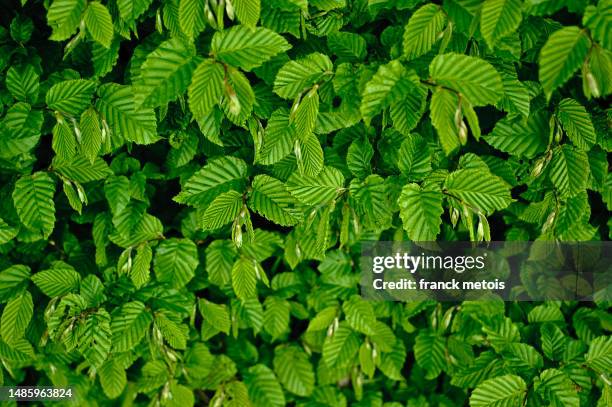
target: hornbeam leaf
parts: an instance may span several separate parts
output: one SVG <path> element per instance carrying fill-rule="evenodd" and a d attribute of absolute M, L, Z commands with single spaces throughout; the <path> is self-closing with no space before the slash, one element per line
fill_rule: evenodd
<path fill-rule="evenodd" d="M 258 268 L 260 267 L 255 261 L 255 260 L 244 257 L 240 257 L 232 266 L 231 273 L 232 287 L 237 297 L 243 300 L 250 298 L 256 297 L 257 293 L 257 287 L 256 289 Z"/>
<path fill-rule="evenodd" d="M 532 158 L 545 150 L 548 142 L 549 126 L 547 116 L 543 111 L 529 116 L 526 121 L 504 118 L 497 122 L 492 132 L 483 139 L 492 146 L 501 151 L 520 157 L 524 156 L 528 158 Z"/>
<path fill-rule="evenodd" d="M 313 392 L 315 385 L 315 378 L 313 368 L 308 356 L 302 349 L 296 346 L 290 346 L 286 347 L 276 347 L 273 362 L 274 369 L 282 385 L 290 392 L 302 397 L 308 397 Z"/>
<path fill-rule="evenodd" d="M 326 75 L 333 73 L 333 66 L 328 56 L 318 53 L 312 53 L 301 59 L 290 61 L 281 67 L 276 76 L 274 82 L 274 92 L 284 99 L 292 99 L 296 97 L 305 90 L 311 87 Z"/>
<path fill-rule="evenodd" d="M 197 120 L 204 118 L 220 100 L 223 90 L 224 71 L 221 65 L 211 60 L 205 60 L 196 68 L 193 74 L 192 81 L 189 87 L 189 107 Z"/>
<path fill-rule="evenodd" d="M 493 49 L 498 40 L 514 32 L 518 27 L 522 19 L 522 2 L 519 0 L 486 0 L 483 4 L 480 18 L 481 32 L 485 40 L 491 49 Z"/>
<path fill-rule="evenodd" d="M 204 1 L 196 0 L 179 0 L 178 17 L 180 28 L 187 37 L 192 38 L 196 37 L 205 27 L 206 15 L 206 4 Z"/>
<path fill-rule="evenodd" d="M 260 0 L 233 0 L 232 3 L 234 6 L 236 15 L 239 21 L 243 24 L 250 27 L 255 27 L 259 19 L 260 15 L 261 7 Z"/>
<path fill-rule="evenodd" d="M 23 224 L 27 227 L 41 234 L 46 238 L 50 235 L 53 230 L 55 221 L 55 207 L 53 199 L 55 191 L 55 183 L 51 177 L 45 172 L 37 172 L 31 175 L 21 177 L 16 183 L 12 196 L 15 208 Z"/>
<path fill-rule="evenodd" d="M 445 338 L 437 333 L 431 332 L 427 330 L 423 330 L 417 335 L 414 346 L 415 358 L 418 364 L 427 372 L 425 377 L 428 379 L 435 379 L 446 367 L 446 359 L 445 355 L 447 351 Z"/>
<path fill-rule="evenodd" d="M 127 384 L 127 380 L 126 371 L 117 359 L 110 359 L 103 364 L 100 368 L 99 375 L 100 383 L 105 394 L 109 399 L 114 399 L 120 396 Z"/>
<path fill-rule="evenodd" d="M 589 173 L 588 156 L 584 151 L 578 150 L 568 145 L 563 145 L 555 148 L 550 166 L 550 179 L 555 186 L 559 191 L 562 197 L 573 197 L 586 189 Z"/>
<path fill-rule="evenodd" d="M 527 392 L 527 386 L 525 382 L 521 377 L 514 375 L 505 375 L 487 380 L 477 386 L 470 397 L 470 407 L 516 406 L 522 405 Z"/>
<path fill-rule="evenodd" d="M 448 194 L 473 208 L 477 209 L 486 214 L 490 214 L 496 210 L 500 210 L 506 208 L 513 200 L 510 193 L 510 186 L 498 176 L 476 169 L 462 169 L 453 172 L 448 176 L 445 182 L 444 187 Z"/>
<path fill-rule="evenodd" d="M 158 107 L 174 100 L 186 91 L 191 81 L 192 74 L 200 60 L 196 55 L 195 47 L 177 38 L 173 38 L 160 44 L 152 53 L 148 55 L 141 67 L 139 80 L 135 87 L 137 93 L 136 98 L 144 107 Z"/>
<path fill-rule="evenodd" d="M 118 146 L 122 145 L 124 141 L 132 141 L 138 144 L 149 144 L 153 143 L 159 139 L 157 132 L 157 124 L 154 109 L 137 108 L 135 98 L 134 92 L 131 86 L 123 86 L 113 83 L 109 83 L 101 86 L 98 90 L 99 98 L 96 105 L 101 116 L 108 124 L 112 132 L 110 136 L 112 144 Z"/>
<path fill-rule="evenodd" d="M 429 71 L 432 78 L 436 84 L 450 88 L 467 98 L 470 103 L 474 106 L 481 106 L 489 104 L 495 104 L 500 98 L 503 91 L 503 87 L 501 77 L 494 67 L 486 61 L 476 57 L 452 53 L 439 55 L 434 58 L 429 67 Z"/>
<path fill-rule="evenodd" d="M 297 224 L 301 219 L 301 212 L 295 207 L 296 203 L 295 199 L 291 196 L 286 187 L 283 183 L 276 179 L 266 175 L 258 175 L 254 177 L 252 184 L 252 190 L 249 197 L 249 207 L 262 216 L 280 225 L 289 226 Z"/>
<path fill-rule="evenodd" d="M 151 314 L 142 302 L 138 301 L 133 301 L 124 304 L 113 313 L 111 326 L 113 350 L 117 352 L 125 352 L 134 348 L 142 339 L 146 334 L 153 319 Z"/>
<path fill-rule="evenodd" d="M 248 71 L 261 65 L 274 56 L 291 48 L 288 42 L 280 35 L 271 30 L 261 27 L 250 28 L 242 25 L 237 25 L 229 29 L 215 33 L 211 43 L 211 51 L 215 57 L 221 61 Z"/>
<path fill-rule="evenodd" d="M 96 84 L 88 80 L 77 79 L 75 80 L 70 80 L 57 83 L 50 88 L 46 95 L 46 103 L 49 108 L 74 116 L 80 115 L 89 105 L 96 88 Z"/>
<path fill-rule="evenodd" d="M 589 115 L 584 107 L 574 100 L 566 98 L 560 101 L 557 114 L 564 129 L 571 141 L 579 148 L 583 150 L 589 150 L 595 144 L 596 140 L 595 131 Z"/>
<path fill-rule="evenodd" d="M 298 200 L 306 205 L 317 206 L 324 205 L 336 197 L 343 190 L 344 177 L 340 171 L 332 167 L 324 167 L 320 173 L 315 176 L 301 176 L 295 173 L 289 178 L 286 185 L 289 192 Z"/>
<path fill-rule="evenodd" d="M 441 224 L 441 216 L 443 212 L 442 202 L 444 197 L 440 191 L 429 189 L 423 189 L 416 184 L 408 184 L 404 186 L 398 199 L 398 204 L 400 208 L 400 216 L 409 238 L 413 241 L 434 241 L 439 233 Z"/>
<path fill-rule="evenodd" d="M 194 174 L 184 185 L 181 192 L 173 199 L 177 202 L 182 203 L 200 208 L 205 208 L 221 193 L 231 190 L 243 191 L 246 183 L 247 167 L 245 162 L 240 159 L 229 156 L 227 157 L 222 157 L 212 160 L 199 171 Z"/>
<path fill-rule="evenodd" d="M 112 41 L 114 32 L 112 18 L 107 8 L 99 2 L 94 1 L 89 3 L 84 15 L 84 19 L 87 30 L 93 38 L 96 41 L 108 49 Z"/>
<path fill-rule="evenodd" d="M 536 381 L 534 387 L 535 391 L 541 394 L 545 399 L 550 401 L 551 405 L 564 406 L 580 406 L 580 401 L 578 393 L 572 380 L 563 371 L 552 368 L 544 370 Z"/>
<path fill-rule="evenodd" d="M 286 405 L 284 395 L 281 387 L 273 371 L 265 365 L 258 364 L 249 368 L 245 373 L 244 380 L 247 386 L 250 400 L 257 405 L 273 407 L 282 407 Z"/>
<path fill-rule="evenodd" d="M 111 339 L 110 316 L 103 308 L 86 316 L 84 321 L 76 328 L 78 349 L 92 366 L 99 367 L 104 363 L 110 351 L 111 345 Z"/>
<path fill-rule="evenodd" d="M 436 4 L 426 4 L 419 8 L 410 18 L 404 32 L 403 39 L 403 48 L 405 57 L 410 60 L 418 57 L 430 51 L 435 43 L 439 38 L 439 34 L 443 30 L 447 20 L 446 15 L 442 7 Z"/>
<path fill-rule="evenodd" d="M 554 32 L 548 39 L 542 48 L 540 54 L 539 78 L 547 98 L 550 99 L 552 92 L 557 88 L 567 82 L 583 62 L 591 45 L 589 38 L 579 27 L 571 26 L 566 27 Z"/>
<path fill-rule="evenodd" d="M 187 284 L 195 275 L 195 270 L 199 263 L 197 248 L 193 241 L 186 239 L 171 238 L 163 241 L 156 249 L 154 261 L 154 269 L 158 281 L 168 283 L 176 288 L 180 288 Z"/>
<path fill-rule="evenodd" d="M 49 8 L 47 15 L 47 20 L 49 25 L 52 29 L 52 33 L 50 39 L 57 41 L 62 41 L 68 39 L 76 30 L 81 20 L 81 17 L 86 8 L 87 4 L 86 0 L 54 0 Z"/>
<path fill-rule="evenodd" d="M 375 115 L 395 101 L 407 94 L 413 92 L 417 84 L 418 79 L 413 71 L 407 71 L 398 60 L 394 60 L 385 65 L 381 65 L 376 73 L 366 85 L 362 93 L 362 100 L 360 108 L 361 113 L 367 125 Z"/>
<path fill-rule="evenodd" d="M 33 104 L 35 103 L 39 93 L 39 76 L 32 65 L 28 65 L 19 68 L 14 66 L 9 69 L 6 74 L 6 87 L 17 100 Z"/>
<path fill-rule="evenodd" d="M 79 287 L 81 281 L 81 277 L 75 269 L 70 265 L 62 261 L 55 261 L 50 269 L 44 270 L 34 274 L 31 278 L 35 285 L 46 295 L 50 297 L 58 297 L 74 291 Z"/>
<path fill-rule="evenodd" d="M 219 194 L 211 203 L 204 212 L 202 216 L 202 228 L 205 230 L 213 230 L 218 229 L 232 221 L 238 217 L 243 206 L 243 195 L 236 191 L 230 190 L 230 191 Z"/>
<path fill-rule="evenodd" d="M 3 339 L 6 343 L 11 344 L 20 339 L 23 338 L 26 329 L 29 324 L 33 314 L 33 307 L 32 296 L 28 291 L 24 291 L 22 294 L 9 301 L 2 312 L 1 323 L 1 327 L 0 331 Z"/>
<path fill-rule="evenodd" d="M 431 109 L 430 114 L 432 123 L 438 134 L 442 148 L 447 155 L 450 155 L 460 148 L 459 131 L 455 119 L 455 113 L 459 105 L 459 101 L 457 96 L 454 92 L 438 87 L 432 95 L 431 104 Z"/>

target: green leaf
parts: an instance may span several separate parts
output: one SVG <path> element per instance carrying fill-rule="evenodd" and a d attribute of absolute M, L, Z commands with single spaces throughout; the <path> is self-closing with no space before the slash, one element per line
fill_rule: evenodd
<path fill-rule="evenodd" d="M 112 172 L 106 162 L 100 157 L 96 157 L 93 163 L 83 155 L 77 155 L 69 159 L 65 159 L 59 156 L 54 157 L 51 164 L 53 169 L 69 179 L 82 183 L 84 183 L 101 180 L 112 174 Z"/>
<path fill-rule="evenodd" d="M 99 375 L 100 383 L 105 394 L 109 399 L 114 399 L 120 396 L 127 384 L 127 378 L 125 369 L 121 365 L 117 359 L 110 359 L 103 364 L 100 368 Z"/>
<path fill-rule="evenodd" d="M 419 8 L 410 18 L 403 34 L 403 49 L 404 55 L 408 60 L 416 58 L 430 51 L 437 40 L 440 38 L 439 35 L 446 25 L 447 19 L 443 9 L 439 5 L 433 4 L 426 4 Z"/>
<path fill-rule="evenodd" d="M 130 271 L 130 277 L 136 288 L 140 288 L 147 284 L 150 278 L 150 267 L 151 261 L 153 256 L 151 247 L 147 244 L 142 244 L 144 245 L 139 246 L 134 260 L 132 268 Z"/>
<path fill-rule="evenodd" d="M 340 58 L 344 60 L 363 60 L 367 53 L 367 44 L 363 37 L 357 34 L 349 32 L 336 32 L 330 34 L 327 41 L 329 49 Z"/>
<path fill-rule="evenodd" d="M 8 69 L 6 76 L 6 87 L 16 100 L 32 104 L 36 102 L 39 92 L 39 76 L 32 65 L 24 65 L 26 66 L 18 67 L 14 66 Z"/>
<path fill-rule="evenodd" d="M 180 27 L 183 33 L 189 38 L 195 38 L 205 27 L 206 11 L 205 2 L 194 0 L 180 0 L 178 8 L 178 18 Z"/>
<path fill-rule="evenodd" d="M 46 103 L 50 109 L 56 110 L 66 114 L 75 116 L 81 114 L 89 105 L 96 88 L 96 84 L 88 80 L 77 79 L 64 81 L 57 83 L 50 88 L 46 95 Z"/>
<path fill-rule="evenodd" d="M 428 190 L 422 188 L 416 184 L 408 184 L 403 187 L 401 194 L 398 199 L 398 204 L 400 208 L 400 215 L 404 228 L 407 232 L 409 238 L 413 241 L 435 241 L 440 231 L 441 222 L 441 216 L 444 211 L 442 206 L 443 196 L 441 192 L 433 189 Z"/>
<path fill-rule="evenodd" d="M 596 136 L 591 119 L 585 108 L 573 99 L 566 98 L 559 102 L 557 115 L 566 133 L 574 145 L 583 150 L 588 150 L 596 143 Z"/>
<path fill-rule="evenodd" d="M 84 156 L 88 158 L 93 165 L 101 149 L 103 141 L 103 136 L 98 115 L 93 107 L 90 107 L 83 112 L 80 118 L 80 124 L 79 126 L 81 134 L 81 150 Z"/>
<path fill-rule="evenodd" d="M 273 340 L 280 338 L 289 330 L 290 316 L 290 305 L 286 300 L 272 296 L 266 298 L 264 303 L 265 309 L 263 317 L 263 326 L 266 332 L 270 334 Z"/>
<path fill-rule="evenodd" d="M 253 29 L 242 25 L 237 25 L 229 29 L 215 33 L 211 43 L 211 52 L 218 60 L 243 69 L 249 71 L 261 65 L 274 56 L 291 48 L 289 44 L 283 37 L 271 30 L 261 27 L 257 27 Z"/>
<path fill-rule="evenodd" d="M 436 333 L 430 332 L 424 330 L 419 333 L 416 338 L 414 347 L 415 357 L 417 362 L 422 368 L 426 370 L 426 379 L 435 379 L 446 367 L 446 342 L 443 336 Z"/>
<path fill-rule="evenodd" d="M 89 363 L 95 367 L 100 367 L 106 359 L 110 351 L 111 345 L 111 340 L 110 317 L 104 309 L 99 309 L 96 311 L 86 316 L 84 321 L 77 328 L 77 338 L 78 349 Z"/>
<path fill-rule="evenodd" d="M 201 119 L 211 112 L 213 107 L 219 103 L 223 90 L 224 71 L 222 66 L 209 59 L 200 63 L 193 73 L 192 81 L 189 87 L 189 106 L 196 119 Z"/>
<path fill-rule="evenodd" d="M 585 357 L 585 360 L 588 366 L 592 368 L 601 374 L 606 374 L 612 371 L 612 337 L 608 336 L 602 336 L 594 339 L 590 344 L 589 349 Z"/>
<path fill-rule="evenodd" d="M 589 173 L 588 156 L 584 151 L 578 150 L 568 145 L 563 145 L 555 148 L 550 166 L 550 179 L 562 196 L 566 198 L 574 196 L 586 189 Z"/>
<path fill-rule="evenodd" d="M 77 142 L 74 134 L 71 128 L 65 121 L 62 120 L 57 122 L 52 131 L 53 137 L 52 144 L 52 148 L 58 157 L 65 160 L 70 160 L 76 153 Z"/>
<path fill-rule="evenodd" d="M 220 194 L 214 199 L 204 212 L 202 216 L 202 228 L 205 230 L 213 230 L 218 229 L 232 221 L 238 217 L 243 206 L 243 197 L 241 193 L 232 190 Z"/>
<path fill-rule="evenodd" d="M 260 0 L 233 0 L 232 3 L 234 7 L 236 15 L 239 21 L 243 24 L 250 27 L 255 27 L 259 19 L 260 15 L 261 7 Z"/>
<path fill-rule="evenodd" d="M 50 297 L 55 297 L 62 296 L 70 292 L 74 292 L 79 286 L 81 281 L 81 277 L 77 271 L 70 265 L 62 261 L 57 261 L 53 263 L 51 268 L 46 270 L 41 271 L 33 275 L 31 279 L 38 288 L 46 295 Z"/>
<path fill-rule="evenodd" d="M 547 118 L 543 111 L 529 116 L 526 121 L 503 118 L 497 122 L 492 132 L 483 138 L 487 143 L 499 150 L 520 157 L 532 158 L 546 149 L 548 142 L 549 127 Z"/>
<path fill-rule="evenodd" d="M 262 272 L 259 265 L 255 260 L 244 257 L 240 257 L 233 265 L 231 271 L 232 287 L 237 297 L 244 300 L 250 298 L 256 297 L 257 293 L 256 285 L 258 277 L 258 274 Z"/>
<path fill-rule="evenodd" d="M 308 356 L 302 349 L 296 346 L 289 346 L 285 347 L 276 347 L 273 361 L 274 369 L 282 385 L 290 392 L 302 397 L 307 397 L 311 395 L 315 386 L 315 378 L 313 368 Z"/>
<path fill-rule="evenodd" d="M 142 339 L 146 334 L 153 319 L 150 311 L 146 309 L 145 305 L 139 301 L 133 301 L 124 304 L 114 312 L 111 325 L 112 337 L 112 344 L 114 352 L 125 352 L 131 350 L 140 343 Z"/>
<path fill-rule="evenodd" d="M 5 116 L 0 124 L 0 157 L 5 158 L 11 158 L 30 151 L 38 142 L 41 135 L 41 127 L 43 123 L 43 115 L 41 111 L 33 109 L 30 105 L 26 103 L 18 102 L 8 109 Z"/>
<path fill-rule="evenodd" d="M 191 280 L 195 274 L 195 270 L 199 263 L 197 248 L 193 241 L 186 239 L 171 238 L 164 241 L 157 247 L 154 260 L 154 268 L 158 281 L 170 283 L 174 288 L 181 288 Z"/>
<path fill-rule="evenodd" d="M 18 228 L 16 227 L 11 226 L 7 223 L 1 218 L 0 219 L 0 245 L 2 245 L 10 241 L 15 238 L 18 232 Z"/>
<path fill-rule="evenodd" d="M 314 53 L 308 55 L 304 58 L 288 62 L 281 67 L 276 76 L 274 82 L 274 92 L 284 99 L 294 99 L 302 92 L 311 87 L 326 75 L 332 74 L 333 66 L 328 56 L 318 53 Z"/>
<path fill-rule="evenodd" d="M 332 167 L 324 167 L 322 171 L 315 176 L 301 176 L 295 173 L 289 178 L 286 185 L 289 192 L 299 201 L 307 205 L 316 206 L 321 206 L 326 204 L 335 198 L 343 189 L 344 177 L 340 171 Z"/>
<path fill-rule="evenodd" d="M 255 405 L 274 407 L 281 407 L 285 406 L 285 398 L 281 387 L 273 371 L 265 365 L 260 364 L 251 367 L 245 372 L 244 379 L 248 389 L 249 397 Z"/>
<path fill-rule="evenodd" d="M 429 67 L 430 76 L 436 84 L 450 88 L 467 98 L 470 103 L 474 106 L 483 106 L 489 104 L 495 104 L 500 98 L 503 91 L 503 87 L 501 77 L 492 65 L 480 58 L 464 55 L 452 53 L 439 55 L 434 58 Z"/>
<path fill-rule="evenodd" d="M 327 335 L 323 343 L 322 360 L 329 369 L 335 366 L 344 366 L 350 363 L 357 354 L 359 348 L 360 342 L 356 334 L 348 325 L 348 323 L 342 322 L 331 336 Z"/>
<path fill-rule="evenodd" d="M 549 401 L 550 406 L 571 406 L 580 407 L 580 400 L 578 396 L 578 393 L 572 380 L 562 371 L 555 369 L 548 369 L 543 371 L 535 382 L 534 389 L 543 396 L 545 400 Z"/>
<path fill-rule="evenodd" d="M 2 338 L 6 343 L 11 344 L 23 337 L 33 315 L 33 307 L 32 296 L 28 291 L 24 291 L 21 295 L 10 300 L 5 307 L 2 313 L 1 322 L 1 332 Z"/>
<path fill-rule="evenodd" d="M 120 146 L 124 141 L 132 141 L 138 144 L 150 144 L 155 142 L 160 138 L 157 134 L 157 124 L 154 109 L 137 108 L 134 92 L 131 86 L 123 86 L 116 84 L 111 83 L 100 86 L 98 90 L 99 97 L 96 106 L 101 116 L 108 124 L 111 130 L 111 139 L 114 145 Z"/>
<path fill-rule="evenodd" d="M 445 181 L 444 188 L 452 197 L 456 198 L 474 208 L 476 208 L 486 214 L 490 214 L 496 210 L 500 210 L 506 208 L 513 200 L 510 193 L 510 186 L 499 177 L 489 173 L 484 173 L 480 170 L 476 169 L 461 169 L 450 174 Z"/>
<path fill-rule="evenodd" d="M 483 4 L 480 18 L 481 32 L 489 47 L 493 49 L 497 42 L 502 38 L 516 31 L 522 20 L 522 2 L 519 0 L 486 0 Z"/>
<path fill-rule="evenodd" d="M 394 60 L 385 65 L 381 65 L 375 74 L 366 85 L 362 93 L 362 99 L 360 109 L 361 113 L 366 124 L 370 123 L 371 119 L 383 109 L 387 108 L 392 102 L 396 101 L 402 96 L 412 91 L 415 87 L 415 80 L 413 72 L 409 73 L 398 60 Z"/>
<path fill-rule="evenodd" d="M 367 301 L 358 296 L 352 296 L 351 298 L 343 303 L 343 310 L 346 316 L 346 320 L 351 328 L 366 335 L 374 335 L 376 332 L 375 328 L 376 326 L 376 317 L 372 305 Z"/>
<path fill-rule="evenodd" d="M 522 405 L 527 391 L 527 386 L 525 382 L 521 377 L 514 375 L 505 375 L 487 380 L 478 385 L 470 397 L 470 407 L 517 406 Z"/>
<path fill-rule="evenodd" d="M 135 87 L 136 93 L 136 100 L 145 107 L 157 107 L 173 101 L 187 90 L 192 78 L 192 74 L 200 60 L 196 57 L 195 47 L 177 38 L 173 38 L 160 44 L 153 52 L 149 54 L 140 69 L 140 77 Z"/>
<path fill-rule="evenodd" d="M 266 175 L 258 175 L 254 177 L 251 187 L 253 187 L 249 197 L 249 207 L 260 215 L 273 222 L 283 226 L 289 226 L 297 224 L 302 219 L 301 212 L 295 207 L 296 202 L 287 190 L 286 186 L 278 180 Z"/>
<path fill-rule="evenodd" d="M 590 41 L 586 34 L 578 27 L 571 26 L 560 29 L 552 34 L 542 48 L 540 53 L 539 64 L 539 78 L 547 98 L 550 99 L 552 92 L 570 79 L 583 62 L 591 45 Z"/>
<path fill-rule="evenodd" d="M 154 321 L 155 326 L 169 345 L 173 348 L 178 349 L 186 349 L 188 336 L 188 327 L 182 324 L 181 324 L 168 316 L 172 314 L 160 313 L 156 313 Z"/>
<path fill-rule="evenodd" d="M 53 199 L 55 191 L 55 183 L 51 177 L 45 172 L 37 172 L 28 176 L 22 176 L 16 183 L 12 196 L 14 205 L 21 221 L 25 226 L 34 231 L 41 234 L 46 238 L 50 235 L 53 230 L 55 221 L 55 207 Z"/>
<path fill-rule="evenodd" d="M 86 0 L 54 0 L 47 12 L 47 20 L 49 25 L 52 29 L 52 33 L 50 39 L 57 41 L 62 41 L 68 39 L 75 31 L 81 21 L 81 17 L 86 8 L 87 4 Z"/>
<path fill-rule="evenodd" d="M 90 2 L 83 17 L 88 31 L 95 41 L 96 41 L 108 49 L 110 47 L 114 33 L 113 24 L 111 16 L 107 8 L 99 2 Z"/>
<path fill-rule="evenodd" d="M 245 127 L 245 122 L 250 115 L 255 101 L 255 95 L 249 81 L 243 73 L 236 69 L 229 67 L 227 70 L 228 75 L 227 80 L 227 84 L 224 95 L 221 100 L 221 106 L 226 116 L 230 121 L 239 126 Z"/>
<path fill-rule="evenodd" d="M 428 93 L 425 87 L 421 86 L 415 86 L 411 92 L 403 95 L 402 99 L 392 104 L 390 110 L 391 119 L 392 119 L 394 127 L 399 131 L 406 134 L 416 127 L 425 110 L 427 95 Z"/>
<path fill-rule="evenodd" d="M 401 172 L 411 181 L 422 180 L 431 170 L 431 157 L 427 143 L 424 138 L 417 134 L 410 134 L 408 138 L 402 142 L 399 153 L 398 162 L 398 166 Z"/>
<path fill-rule="evenodd" d="M 245 189 L 247 170 L 246 163 L 240 159 L 229 156 L 227 157 L 222 157 L 212 160 L 200 170 L 187 180 L 179 194 L 173 199 L 177 202 L 201 208 L 205 208 L 221 193 L 231 190 L 243 191 Z"/>
<path fill-rule="evenodd" d="M 289 121 L 289 111 L 283 107 L 274 111 L 269 119 L 264 132 L 263 141 L 263 145 L 260 151 L 258 160 L 261 164 L 268 165 L 274 164 L 280 161 L 292 152 L 296 136 L 295 125 Z"/>
<path fill-rule="evenodd" d="M 365 138 L 357 139 L 352 142 L 348 149 L 347 156 L 347 166 L 354 176 L 361 179 L 366 177 L 372 173 L 371 162 L 374 152 L 371 143 Z"/>
<path fill-rule="evenodd" d="M 301 140 L 303 140 L 313 132 L 317 120 L 317 116 L 319 112 L 319 96 L 317 92 L 317 87 L 313 87 L 299 102 L 290 115 L 290 123 L 294 126 L 297 136 Z"/>
<path fill-rule="evenodd" d="M 318 174 L 322 170 L 324 162 L 324 154 L 320 143 L 317 137 L 314 133 L 310 133 L 303 139 L 298 138 L 297 143 L 298 146 L 295 151 L 299 173 L 309 176 Z"/>
<path fill-rule="evenodd" d="M 112 213 L 116 215 L 123 211 L 126 207 L 130 200 L 130 193 L 129 189 L 130 183 L 128 178 L 124 176 L 114 176 L 114 175 L 107 178 L 104 184 L 104 193 Z"/>
<path fill-rule="evenodd" d="M 145 12 L 149 7 L 154 0 L 117 0 L 117 4 L 121 18 L 122 18 L 128 22 L 133 22 Z"/>
<path fill-rule="evenodd" d="M 431 121 L 438 134 L 442 148 L 446 155 L 450 155 L 460 148 L 461 144 L 459 138 L 459 131 L 455 119 L 455 115 L 459 105 L 459 100 L 457 96 L 454 92 L 438 87 L 432 95 L 430 117 L 431 115 Z"/>
<path fill-rule="evenodd" d="M 217 330 L 229 335 L 231 327 L 231 321 L 229 312 L 225 304 L 216 304 L 206 300 L 207 299 L 200 299 L 199 304 L 199 308 L 203 319 L 211 326 Z"/>

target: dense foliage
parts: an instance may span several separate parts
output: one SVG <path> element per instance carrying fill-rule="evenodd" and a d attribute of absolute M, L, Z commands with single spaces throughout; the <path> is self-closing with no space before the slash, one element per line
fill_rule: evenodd
<path fill-rule="evenodd" d="M 612 72 L 612 1 L 557 0 L 447 0 L 433 3 L 416 0 L 25 0 L 4 2 L 0 32 L 0 359 L 3 384 L 72 386 L 79 405 L 321 406 L 612 406 L 612 342 L 609 303 L 468 301 L 459 304 L 428 302 L 367 302 L 359 297 L 359 242 L 367 240 L 609 240 L 612 178 L 609 172 Z"/>

